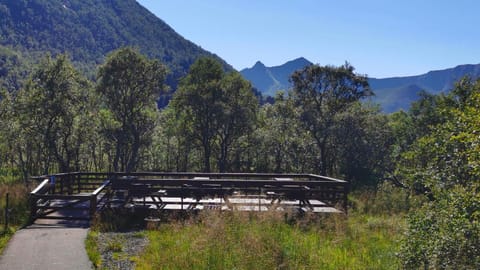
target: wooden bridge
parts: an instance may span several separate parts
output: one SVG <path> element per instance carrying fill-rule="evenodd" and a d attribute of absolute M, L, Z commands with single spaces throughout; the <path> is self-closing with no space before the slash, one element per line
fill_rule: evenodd
<path fill-rule="evenodd" d="M 37 188 L 30 193 L 31 222 L 37 219 L 90 220 L 96 212 L 108 208 L 119 208 L 142 209 L 150 211 L 194 211 L 210 209 L 237 211 L 283 211 L 347 213 L 347 205 L 348 183 L 342 180 L 311 174 L 277 174 L 215 173 L 107 173 L 75 172 L 35 177 L 40 183 Z"/>

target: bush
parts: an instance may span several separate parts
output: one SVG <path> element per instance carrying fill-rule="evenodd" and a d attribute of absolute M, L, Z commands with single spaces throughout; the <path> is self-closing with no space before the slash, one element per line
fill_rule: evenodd
<path fill-rule="evenodd" d="M 402 264 L 405 269 L 429 268 L 438 269 L 480 269 L 480 197 L 477 188 L 456 187 L 449 192 L 445 191 L 437 195 L 435 201 L 426 204 L 417 211 L 412 211 L 408 219 L 408 230 L 404 238 L 401 249 L 400 256 Z"/>

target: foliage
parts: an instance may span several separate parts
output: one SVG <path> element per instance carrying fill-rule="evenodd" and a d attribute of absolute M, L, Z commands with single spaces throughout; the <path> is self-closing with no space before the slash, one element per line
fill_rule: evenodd
<path fill-rule="evenodd" d="M 213 154 L 217 153 L 218 170 L 222 172 L 226 172 L 229 161 L 229 153 L 232 146 L 241 136 L 252 130 L 258 105 L 258 101 L 251 91 L 251 86 L 236 72 L 224 74 L 220 63 L 212 58 L 200 58 L 191 67 L 188 75 L 181 81 L 180 86 L 172 101 L 172 108 L 175 112 L 175 116 L 179 118 L 181 123 L 190 127 L 183 131 L 185 135 L 194 140 L 203 151 L 203 171 L 211 172 L 211 158 Z"/>
<path fill-rule="evenodd" d="M 480 81 L 472 82 L 467 78 L 460 81 L 450 95 L 436 97 L 438 102 L 426 111 L 426 115 L 420 114 L 421 120 L 428 119 L 428 130 L 421 137 L 417 138 L 407 151 L 403 153 L 396 172 L 403 178 L 408 186 L 418 194 L 425 194 L 428 199 L 420 211 L 412 212 L 409 221 L 408 233 L 403 244 L 401 254 L 404 266 L 408 268 L 429 267 L 441 269 L 474 269 L 479 267 L 478 253 L 480 249 L 478 240 L 480 233 L 479 220 L 480 216 L 479 153 L 479 140 L 477 135 L 479 128 Z M 441 117 L 429 117 L 436 114 Z"/>
<path fill-rule="evenodd" d="M 23 84 L 23 80 L 26 79 L 28 73 L 30 69 L 22 54 L 8 47 L 0 45 L 0 88 L 8 91 L 9 92 L 13 92 L 16 90 L 20 89 Z"/>
<path fill-rule="evenodd" d="M 72 0 L 60 2 L 55 0 L 41 0 L 23 1 L 0 0 L 0 46 L 8 47 L 25 58 L 27 63 L 37 63 L 48 52 L 55 56 L 59 54 L 69 54 L 76 68 L 89 78 L 94 79 L 96 66 L 103 61 L 106 55 L 110 52 L 125 46 L 135 46 L 144 54 L 151 58 L 157 59 L 167 65 L 171 71 L 166 82 L 171 88 L 175 89 L 179 79 L 186 74 L 190 65 L 201 56 L 216 57 L 228 71 L 233 69 L 218 57 L 183 38 L 165 23 L 133 0 L 109 1 L 83 0 Z"/>
<path fill-rule="evenodd" d="M 40 151 L 46 161 L 43 166 L 42 173 L 48 173 L 51 165 L 55 160 L 54 170 L 64 172 L 78 170 L 80 165 L 79 157 L 80 147 L 83 142 L 87 118 L 90 83 L 75 70 L 65 55 L 61 55 L 52 60 L 48 55 L 27 82 L 24 90 L 20 91 L 17 96 L 15 101 L 16 113 L 16 120 L 18 124 L 19 132 L 24 139 L 25 153 Z M 19 144 L 17 148 L 23 147 Z"/>
<path fill-rule="evenodd" d="M 348 64 L 338 67 L 311 65 L 294 73 L 291 78 L 294 87 L 291 96 L 293 103 L 295 116 L 292 123 L 303 136 L 303 147 L 310 158 L 306 162 L 312 164 L 306 168 L 311 171 L 317 171 L 323 175 L 330 175 L 343 178 L 351 182 L 353 186 L 374 186 L 381 181 L 387 168 L 391 166 L 389 159 L 385 159 L 389 154 L 392 143 L 391 132 L 386 116 L 380 113 L 380 108 L 367 103 L 359 103 L 361 99 L 372 94 L 369 88 L 366 77 L 354 73 L 354 68 Z"/>
<path fill-rule="evenodd" d="M 156 109 L 155 100 L 161 92 L 166 72 L 166 68 L 157 61 L 150 61 L 136 51 L 130 48 L 124 48 L 109 54 L 105 64 L 99 68 L 97 92 L 102 98 L 107 110 L 102 114 L 104 123 L 102 131 L 108 142 L 112 143 L 115 152 L 113 160 L 113 170 L 118 171 L 135 171 L 141 158 L 140 154 L 142 149 L 149 146 L 151 138 L 151 130 L 155 127 Z"/>
<path fill-rule="evenodd" d="M 391 131 L 388 125 L 388 120 L 386 116 L 380 113 L 379 107 L 368 104 L 363 104 L 357 102 L 352 104 L 342 112 L 338 113 L 334 118 L 335 125 L 331 126 L 331 133 L 332 137 L 329 141 L 328 147 L 333 149 L 330 159 L 334 162 L 338 172 L 336 174 L 349 181 L 351 185 L 354 189 L 368 186 L 374 188 L 383 182 L 386 169 L 391 166 L 389 157 L 393 141 Z"/>
<path fill-rule="evenodd" d="M 249 149 L 255 157 L 256 162 L 254 171 L 270 171 L 278 173 L 285 172 L 304 172 L 315 166 L 311 161 L 315 153 L 314 148 L 310 147 L 311 138 L 308 133 L 303 132 L 301 125 L 297 119 L 298 115 L 298 109 L 291 98 L 286 97 L 284 93 L 280 91 L 275 98 L 274 104 L 266 104 L 261 108 L 259 116 L 258 127 L 253 134 L 254 138 L 252 139 L 255 146 L 253 149 Z"/>
<path fill-rule="evenodd" d="M 303 124 L 306 131 L 310 133 L 314 140 L 319 156 L 319 161 L 317 167 L 321 175 L 330 175 L 334 174 L 334 162 L 333 158 L 335 150 L 329 144 L 334 135 L 332 129 L 335 124 L 335 117 L 347 109 L 353 103 L 371 94 L 366 77 L 358 75 L 354 73 L 354 68 L 348 64 L 338 67 L 312 65 L 307 67 L 292 74 L 291 80 L 293 84 L 293 91 L 292 95 L 296 105 L 300 108 L 300 120 Z"/>
<path fill-rule="evenodd" d="M 427 203 L 420 209 L 411 213 L 408 220 L 408 230 L 404 238 L 400 255 L 403 266 L 407 269 L 417 269 L 422 267 L 426 269 L 478 269 L 480 266 L 480 203 L 479 188 L 477 185 L 476 189 L 457 187 L 447 192 L 435 193 L 436 197 L 436 201 Z"/>

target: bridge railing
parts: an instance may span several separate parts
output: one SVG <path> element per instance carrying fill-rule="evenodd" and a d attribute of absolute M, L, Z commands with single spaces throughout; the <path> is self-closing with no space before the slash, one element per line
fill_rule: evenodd
<path fill-rule="evenodd" d="M 183 205 L 183 198 L 224 198 L 234 193 L 251 194 L 275 199 L 276 198 L 307 201 L 311 199 L 319 200 L 334 208 L 341 208 L 346 214 L 347 208 L 348 182 L 333 178 L 312 174 L 281 174 L 259 173 L 180 173 L 150 172 L 116 173 L 75 172 L 34 177 L 38 180 L 45 179 L 31 195 L 37 202 L 48 199 L 74 197 L 79 200 L 81 196 L 87 196 L 90 203 L 90 214 L 93 215 L 99 205 L 107 205 L 113 194 L 118 190 L 128 190 L 129 196 L 139 198 L 150 196 L 165 197 L 180 197 Z"/>

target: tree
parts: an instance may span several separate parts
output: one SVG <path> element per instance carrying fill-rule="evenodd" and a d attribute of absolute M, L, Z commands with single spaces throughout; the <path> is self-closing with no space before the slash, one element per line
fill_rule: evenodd
<path fill-rule="evenodd" d="M 103 133 L 105 137 L 112 145 L 114 151 L 112 164 L 114 171 L 135 171 L 141 159 L 141 150 L 149 145 L 158 110 L 156 105 L 156 101 L 162 89 L 167 70 L 160 62 L 149 60 L 132 48 L 123 48 L 109 54 L 104 65 L 100 67 L 97 77 L 98 83 L 96 90 L 103 98 L 105 108 L 101 113 L 102 119 Z"/>
<path fill-rule="evenodd" d="M 214 146 L 214 142 L 218 125 L 218 118 L 221 114 L 221 107 L 220 105 L 222 93 L 220 84 L 224 73 L 219 62 L 211 58 L 199 58 L 190 68 L 188 75 L 181 80 L 180 85 L 172 100 L 172 105 L 175 111 L 181 116 L 188 120 L 192 128 L 192 132 L 191 136 L 199 143 L 203 151 L 203 169 L 206 173 L 211 171 L 210 160 Z"/>
<path fill-rule="evenodd" d="M 190 127 L 184 130 L 192 132 L 186 132 L 182 135 L 192 138 L 202 150 L 203 156 L 203 171 L 210 172 L 211 168 L 212 156 L 217 152 L 217 166 L 221 172 L 227 171 L 229 154 L 232 144 L 251 129 L 255 120 L 255 116 L 258 105 L 258 101 L 251 90 L 251 86 L 236 72 L 225 74 L 220 63 L 212 58 L 199 58 L 191 67 L 187 76 L 180 82 L 180 86 L 174 96 L 171 105 L 176 113 L 178 119 Z"/>
<path fill-rule="evenodd" d="M 367 103 L 356 102 L 349 105 L 347 109 L 336 115 L 334 120 L 335 124 L 332 127 L 332 147 L 335 147 L 335 153 L 332 157 L 339 173 L 344 179 L 348 180 L 353 188 L 366 187 L 376 187 L 384 178 L 385 170 L 391 166 L 389 156 L 393 142 L 390 129 L 386 115 L 382 114 L 378 106 L 373 106 Z"/>
<path fill-rule="evenodd" d="M 240 73 L 236 72 L 232 72 L 225 75 L 221 80 L 222 101 L 219 105 L 221 106 L 221 113 L 218 117 L 219 127 L 218 125 L 217 135 L 219 142 L 219 152 L 217 156 L 218 167 L 220 172 L 225 172 L 228 167 L 230 150 L 233 144 L 242 136 L 252 131 L 256 118 L 256 113 L 258 109 L 258 101 L 253 92 L 250 83 L 241 77 Z"/>
<path fill-rule="evenodd" d="M 311 160 L 315 150 L 311 148 L 312 138 L 302 128 L 297 118 L 298 110 L 294 105 L 293 99 L 285 96 L 284 92 L 280 92 L 276 95 L 274 104 L 267 104 L 262 107 L 260 114 L 258 127 L 255 131 L 254 134 L 257 139 L 255 146 L 256 158 L 255 162 L 257 170 L 265 172 L 285 173 L 302 172 L 308 171 L 311 168 L 308 160 Z"/>
<path fill-rule="evenodd" d="M 19 124 L 20 132 L 25 141 L 25 145 L 18 145 L 19 155 L 26 151 L 26 156 L 30 155 L 31 148 L 35 147 L 40 154 L 37 158 L 37 163 L 43 163 L 43 173 L 49 173 L 51 161 L 56 162 L 60 172 L 67 172 L 79 169 L 80 148 L 84 141 L 84 133 L 89 131 L 83 125 L 87 116 L 87 105 L 89 97 L 90 83 L 76 71 L 66 55 L 59 55 L 55 60 L 47 56 L 26 83 L 25 89 L 19 92 L 16 100 L 17 104 L 17 120 Z"/>
<path fill-rule="evenodd" d="M 295 72 L 291 77 L 291 81 L 293 85 L 292 97 L 300 111 L 300 119 L 306 131 L 309 132 L 315 141 L 319 156 L 319 160 L 317 168 L 321 174 L 326 175 L 334 174 L 334 159 L 335 147 L 331 144 L 334 134 L 332 129 L 335 125 L 335 116 L 343 112 L 352 104 L 363 98 L 372 94 L 365 76 L 355 74 L 352 66 L 347 63 L 339 67 L 311 65 L 301 70 Z"/>

